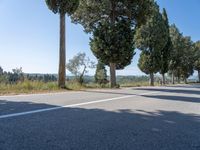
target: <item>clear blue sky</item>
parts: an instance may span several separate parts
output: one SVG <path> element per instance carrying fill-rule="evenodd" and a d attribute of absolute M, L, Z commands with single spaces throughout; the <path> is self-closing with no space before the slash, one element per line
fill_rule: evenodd
<path fill-rule="evenodd" d="M 57 73 L 58 67 L 58 59 L 59 27 L 59 16 L 52 13 L 46 6 L 44 0 L 20 0 L 20 2 L 16 0 L 0 0 L 0 65 L 7 71 L 11 71 L 11 68 L 22 67 L 24 72 L 29 73 Z M 170 23 L 175 23 L 184 35 L 190 35 L 194 41 L 200 40 L 200 12 L 199 8 L 200 4 L 200 0 L 157 0 L 157 1 L 161 8 L 165 7 L 168 13 Z M 66 22 L 67 36 L 66 40 L 67 44 L 67 60 L 71 58 L 79 52 L 85 52 L 92 60 L 96 60 L 92 53 L 90 52 L 89 41 L 89 35 L 83 32 L 83 28 L 79 25 L 73 25 L 68 17 Z M 138 75 L 142 74 L 137 67 L 137 63 L 139 55 L 138 52 L 133 60 L 132 64 L 122 71 L 117 71 L 117 75 Z M 90 71 L 91 75 L 95 71 Z"/>

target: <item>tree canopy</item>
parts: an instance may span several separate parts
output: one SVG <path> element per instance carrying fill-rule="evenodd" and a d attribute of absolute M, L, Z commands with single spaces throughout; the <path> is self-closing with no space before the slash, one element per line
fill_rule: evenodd
<path fill-rule="evenodd" d="M 111 87 L 116 87 L 116 68 L 123 68 L 130 63 L 132 57 L 130 54 L 128 57 L 127 53 L 133 53 L 130 51 L 130 38 L 132 33 L 127 33 L 126 30 L 131 30 L 145 22 L 147 17 L 151 11 L 151 4 L 155 1 L 151 0 L 119 0 L 98 0 L 100 1 L 92 0 L 80 0 L 80 4 L 78 9 L 72 16 L 72 20 L 76 23 L 82 24 L 86 32 L 92 32 L 94 37 L 91 41 L 90 45 L 93 52 L 97 58 L 102 60 L 106 64 L 110 63 L 109 65 L 110 67 Z M 128 46 L 128 50 L 127 49 L 123 56 L 123 61 L 118 60 L 122 50 Z M 124 35 L 121 31 L 122 27 L 128 35 Z M 127 41 L 119 36 L 128 37 Z M 105 48 L 105 52 L 101 53 L 103 48 Z M 98 32 L 102 30 L 102 33 Z M 118 39 L 122 39 L 121 41 Z"/>
<path fill-rule="evenodd" d="M 134 42 L 133 40 L 134 34 L 130 26 L 130 22 L 127 20 L 121 20 L 119 23 L 114 25 L 107 22 L 103 22 L 99 24 L 98 28 L 94 31 L 94 35 L 90 43 L 91 49 L 96 58 L 100 59 L 104 64 L 109 65 L 109 63 L 115 63 L 117 64 L 119 68 L 117 69 L 121 69 L 130 64 L 133 57 L 135 53 L 134 52 L 135 47 L 134 46 Z"/>
<path fill-rule="evenodd" d="M 98 62 L 98 63 L 96 67 L 95 78 L 95 82 L 99 84 L 106 84 L 108 82 L 107 79 L 107 72 L 105 66 L 104 62 L 103 64 L 99 59 Z"/>
<path fill-rule="evenodd" d="M 170 68 L 177 68 L 180 63 L 181 54 L 180 50 L 181 52 L 181 48 L 182 48 L 180 43 L 181 43 L 182 32 L 181 34 L 178 28 L 177 28 L 175 24 L 174 24 L 170 26 L 170 35 L 172 43 L 172 48 L 170 62 Z"/>
<path fill-rule="evenodd" d="M 86 72 L 87 74 L 88 70 L 86 69 L 90 68 L 94 68 L 95 67 L 95 63 L 88 58 L 85 53 L 79 53 L 76 55 L 71 59 L 69 61 L 66 66 L 67 69 L 74 75 L 75 75 L 76 79 L 82 84 L 83 82 L 83 78 Z"/>
<path fill-rule="evenodd" d="M 144 74 L 149 74 L 153 72 L 153 74 L 155 70 L 155 66 L 151 64 L 153 63 L 150 63 L 155 61 L 151 60 L 155 57 L 153 57 L 148 54 L 144 52 L 141 52 L 140 57 L 138 62 L 138 66 L 142 72 L 146 73 Z"/>
<path fill-rule="evenodd" d="M 197 41 L 194 46 L 195 46 L 195 56 L 194 69 L 198 71 L 198 75 L 199 81 L 200 83 L 200 41 Z"/>
<path fill-rule="evenodd" d="M 181 57 L 180 69 L 181 77 L 185 80 L 191 75 L 193 74 L 194 70 L 194 48 L 193 41 L 192 43 L 191 37 L 187 36 L 183 37 L 182 36 L 181 48 L 182 46 L 181 53 L 182 56 Z"/>
<path fill-rule="evenodd" d="M 153 51 L 157 52 L 158 56 L 160 55 L 160 50 L 164 48 L 168 40 L 167 32 L 167 28 L 161 14 L 160 14 L 158 5 L 156 4 L 155 4 L 153 9 L 152 14 L 149 18 L 146 23 L 136 30 L 135 39 L 137 48 L 138 48 L 143 51 L 149 52 L 150 53 Z"/>
<path fill-rule="evenodd" d="M 65 88 L 66 72 L 66 54 L 65 37 L 65 14 L 72 15 L 78 7 L 79 5 L 79 0 L 46 0 L 46 3 L 49 9 L 54 13 L 59 13 L 60 15 L 60 37 L 59 54 L 59 62 L 58 79 L 58 86 L 62 88 Z"/>
<path fill-rule="evenodd" d="M 148 15 L 150 14 L 151 10 L 151 6 L 153 2 L 153 0 L 125 0 L 80 0 L 80 4 L 77 10 L 72 16 L 72 18 L 73 22 L 82 24 L 84 28 L 87 32 L 95 30 L 101 21 L 112 22 L 116 22 L 116 20 L 120 20 L 122 18 L 128 18 L 131 20 L 132 26 L 140 25 L 141 24 L 145 22 Z"/>
<path fill-rule="evenodd" d="M 65 14 L 67 13 L 68 15 L 72 15 L 78 7 L 79 5 L 79 0 L 46 0 L 46 3 L 49 9 L 52 10 L 53 13 Z"/>
<path fill-rule="evenodd" d="M 143 71 L 148 74 L 152 74 L 157 72 L 159 71 L 161 55 L 161 50 L 163 50 L 167 43 L 168 39 L 168 29 L 164 20 L 160 12 L 159 13 L 159 8 L 157 4 L 155 2 L 154 7 L 154 8 L 151 15 L 145 24 L 141 25 L 136 31 L 135 37 L 136 47 L 143 51 L 142 52 L 141 57 L 139 62 L 139 66 L 141 69 Z M 153 82 L 150 83 L 153 85 Z"/>
<path fill-rule="evenodd" d="M 183 35 L 174 24 L 170 26 L 170 35 L 172 44 L 172 48 L 171 52 L 169 68 L 171 73 L 172 73 L 178 78 L 178 82 L 180 82 L 181 76 L 186 82 L 186 80 L 189 76 L 193 74 L 194 64 L 195 57 L 194 56 L 195 52 L 195 48 L 190 36 L 183 36 Z"/>
<path fill-rule="evenodd" d="M 200 41 L 197 41 L 195 44 L 195 61 L 194 66 L 195 70 L 200 71 Z"/>
<path fill-rule="evenodd" d="M 160 61 L 159 65 L 160 63 L 159 70 L 160 74 L 162 74 L 162 79 L 163 77 L 162 81 L 164 85 L 165 83 L 165 73 L 167 73 L 169 69 L 169 65 L 170 57 L 172 46 L 171 37 L 170 39 L 169 23 L 167 13 L 165 9 L 163 9 L 162 17 L 165 23 L 165 25 L 167 28 L 167 30 L 165 31 L 167 35 L 166 34 L 167 38 L 167 41 L 163 49 L 160 50 L 160 57 L 161 57 Z"/>

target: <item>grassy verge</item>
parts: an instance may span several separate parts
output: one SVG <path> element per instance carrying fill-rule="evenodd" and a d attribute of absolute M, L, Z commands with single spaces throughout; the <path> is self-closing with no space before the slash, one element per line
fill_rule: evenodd
<path fill-rule="evenodd" d="M 119 85 L 122 87 L 136 87 L 145 86 L 149 86 L 149 82 L 132 82 L 128 83 L 123 83 Z"/>
<path fill-rule="evenodd" d="M 67 85 L 67 88 L 65 89 L 58 88 L 57 83 L 58 82 L 46 82 L 48 83 L 37 81 L 23 81 L 25 82 L 20 82 L 16 84 L 0 84 L 0 95 L 4 95 L 21 94 L 38 93 L 57 92 L 61 92 L 71 90 L 75 91 L 87 89 L 91 89 L 98 88 L 96 89 L 105 88 L 109 88 L 109 84 L 100 85 L 95 83 L 90 83 L 82 85 L 79 83 L 75 81 L 68 81 L 66 85 Z M 149 83 L 147 82 L 129 82 L 131 83 L 126 83 L 120 84 L 120 87 L 136 87 L 145 86 L 149 86 Z"/>
<path fill-rule="evenodd" d="M 14 84 L 0 84 L 0 95 L 7 95 L 24 94 L 29 94 L 40 93 L 57 92 L 62 92 L 71 90 L 78 91 L 76 90 L 81 90 L 87 88 L 100 88 L 98 87 L 90 84 L 86 85 L 82 85 L 79 83 L 75 81 L 68 81 L 66 85 L 67 85 L 66 89 L 62 89 L 57 86 L 57 82 L 46 82 L 48 83 L 37 81 L 23 81 L 25 82 L 21 82 Z"/>
<path fill-rule="evenodd" d="M 25 82 L 20 82 L 16 84 L 0 84 L 0 95 L 13 94 L 18 94 L 35 93 L 50 92 L 57 91 L 62 91 L 62 89 L 58 88 L 57 84 L 54 82 L 50 82 L 46 83 L 37 81 L 23 81 Z"/>

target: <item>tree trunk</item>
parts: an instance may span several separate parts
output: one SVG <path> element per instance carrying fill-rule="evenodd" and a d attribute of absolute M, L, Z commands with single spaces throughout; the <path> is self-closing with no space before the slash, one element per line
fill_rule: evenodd
<path fill-rule="evenodd" d="M 200 83 L 200 70 L 198 70 L 198 75 L 199 81 Z"/>
<path fill-rule="evenodd" d="M 179 85 L 180 83 L 180 76 L 177 77 L 178 83 Z"/>
<path fill-rule="evenodd" d="M 186 85 L 187 83 L 187 78 L 184 78 L 184 81 Z"/>
<path fill-rule="evenodd" d="M 165 79 L 165 74 L 162 74 L 162 84 L 165 85 L 166 84 Z"/>
<path fill-rule="evenodd" d="M 114 63 L 110 63 L 110 84 L 111 88 L 115 88 L 116 86 L 116 64 Z M 111 20 L 111 24 L 114 25 L 115 23 L 116 14 L 116 10 L 114 9 L 116 9 L 115 0 L 111 0 L 111 12 L 110 16 Z"/>
<path fill-rule="evenodd" d="M 114 63 L 110 63 L 110 80 L 111 88 L 117 87 L 116 86 L 116 64 Z"/>
<path fill-rule="evenodd" d="M 61 13 L 60 16 L 60 46 L 59 61 L 59 69 L 58 76 L 59 74 L 58 79 L 58 86 L 62 88 L 65 88 L 65 84 L 66 70 L 66 56 L 65 41 L 65 14 Z"/>
<path fill-rule="evenodd" d="M 174 73 L 172 70 L 172 84 L 175 84 L 175 80 Z"/>
<path fill-rule="evenodd" d="M 86 65 L 85 65 L 83 70 L 80 76 L 79 81 L 81 85 L 83 84 L 84 80 L 83 81 L 84 74 L 86 70 L 87 66 L 86 68 Z"/>
<path fill-rule="evenodd" d="M 180 69 L 178 69 L 177 80 L 178 80 L 178 84 L 182 83 L 181 82 L 181 76 Z"/>
<path fill-rule="evenodd" d="M 152 73 L 150 73 L 150 86 L 154 86 L 154 74 Z"/>

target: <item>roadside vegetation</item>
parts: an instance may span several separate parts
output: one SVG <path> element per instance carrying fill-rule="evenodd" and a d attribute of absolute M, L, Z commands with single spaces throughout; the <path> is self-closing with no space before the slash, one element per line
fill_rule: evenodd
<path fill-rule="evenodd" d="M 19 94 L 34 93 L 53 92 L 57 92 L 71 90 L 80 90 L 96 88 L 109 88 L 108 75 L 107 77 L 106 70 L 102 64 L 98 65 L 95 77 L 91 76 L 83 76 L 81 70 L 80 74 L 75 74 L 75 75 L 66 77 L 68 80 L 66 82 L 67 87 L 65 89 L 58 87 L 57 82 L 57 75 L 51 74 L 27 74 L 23 73 L 22 68 L 18 68 L 14 69 L 10 72 L 3 71 L 3 68 L 0 67 L 0 95 L 13 94 Z M 118 77 L 119 83 L 130 82 L 131 79 L 133 83 L 136 79 L 140 80 L 140 84 L 141 83 L 141 77 L 137 77 L 131 78 L 127 77 Z M 79 63 L 74 63 L 76 64 L 73 70 L 76 72 L 78 71 L 79 73 Z M 142 79 L 148 80 L 147 77 L 142 77 Z M 86 67 L 81 69 L 86 70 Z M 78 61 L 79 62 L 83 63 L 84 62 Z M 80 76 L 81 74 L 81 79 L 80 81 Z"/>
<path fill-rule="evenodd" d="M 46 0 L 47 7 L 54 13 L 60 15 L 60 34 L 59 57 L 59 69 L 57 75 L 43 74 L 27 74 L 22 72 L 22 68 L 13 69 L 12 72 L 5 72 L 0 66 L 0 94 L 15 93 L 28 93 L 52 91 L 78 90 L 88 88 L 111 88 L 160 85 L 180 83 L 187 83 L 189 77 L 194 74 L 195 69 L 198 73 L 198 79 L 200 83 L 200 41 L 193 42 L 191 37 L 183 34 L 175 24 L 169 24 L 167 10 L 161 10 L 155 0 L 116 1 L 112 0 L 104 0 L 100 1 L 92 0 Z M 96 58 L 98 63 L 96 64 L 87 57 L 85 53 L 78 53 L 66 63 L 65 28 L 65 18 L 66 14 L 70 17 L 72 22 L 83 26 L 85 32 L 91 35 L 89 44 L 92 52 Z M 138 67 L 147 75 L 138 77 L 134 76 L 126 76 L 122 77 L 116 75 L 116 70 L 122 70 L 131 64 L 137 49 L 141 50 Z M 96 69 L 94 77 L 87 77 L 87 72 L 91 69 Z M 66 69 L 72 74 L 72 77 L 66 76 Z M 109 68 L 109 77 L 106 69 Z"/>
<path fill-rule="evenodd" d="M 72 90 L 76 91 L 78 90 L 82 90 L 98 88 L 98 89 L 102 88 L 107 89 L 105 88 L 110 88 L 109 79 L 109 75 L 108 77 L 107 72 L 103 63 L 100 62 L 97 64 L 95 76 L 89 76 L 85 75 L 81 77 L 81 81 L 79 76 L 74 76 L 76 75 L 71 76 L 67 76 L 66 85 L 67 85 L 65 89 L 58 87 L 57 82 L 58 78 L 57 75 L 53 74 L 29 74 L 23 73 L 22 68 L 18 68 L 14 69 L 10 72 L 2 71 L 4 70 L 0 67 L 1 72 L 0 73 L 0 95 L 25 94 L 37 93 L 58 92 L 63 92 Z M 119 87 L 132 87 L 149 86 L 149 76 L 117 76 L 117 82 Z M 155 79 L 155 84 L 156 86 L 160 86 L 162 82 L 161 81 L 161 76 L 157 75 L 153 78 Z M 169 84 L 171 80 L 168 75 L 165 82 Z M 74 67 L 74 71 L 79 70 L 79 67 Z M 79 66 L 79 63 L 75 63 Z M 178 83 L 177 79 L 176 81 L 175 79 L 176 83 Z"/>
<path fill-rule="evenodd" d="M 83 26 L 85 32 L 91 35 L 89 44 L 92 52 L 99 62 L 105 66 L 109 67 L 110 77 L 102 82 L 109 82 L 112 89 L 120 86 L 117 80 L 116 70 L 120 70 L 124 69 L 129 65 L 130 65 L 135 54 L 135 49 L 137 48 L 142 52 L 138 64 L 138 66 L 142 72 L 149 76 L 151 86 L 155 86 L 155 75 L 160 74 L 162 77 L 162 85 L 167 83 L 166 75 L 170 75 L 172 84 L 174 84 L 176 79 L 179 84 L 182 80 L 186 83 L 188 78 L 197 70 L 199 74 L 199 82 L 200 80 L 200 73 L 199 64 L 200 52 L 199 42 L 193 42 L 190 36 L 183 35 L 175 24 L 169 24 L 167 12 L 165 9 L 161 10 L 155 0 L 147 0 L 123 1 L 105 0 L 101 1 L 91 0 L 46 0 L 46 4 L 51 11 L 60 15 L 60 29 L 61 33 L 60 40 L 60 58 L 58 80 L 59 87 L 65 87 L 69 86 L 65 82 L 65 69 L 67 69 L 78 78 L 81 84 L 86 69 L 81 72 L 76 69 L 79 72 L 74 72 L 74 64 L 81 60 L 75 60 L 82 55 L 80 53 L 72 59 L 64 68 L 65 59 L 63 55 L 65 55 L 65 44 L 64 40 L 65 30 L 65 26 L 64 22 L 66 13 L 71 18 L 72 22 Z M 75 66 L 79 68 L 88 68 L 92 66 L 86 66 L 87 61 L 83 63 Z M 104 74 L 103 71 L 95 74 L 96 78 L 100 74 Z M 130 85 L 138 85 L 134 83 L 127 83 Z"/>

